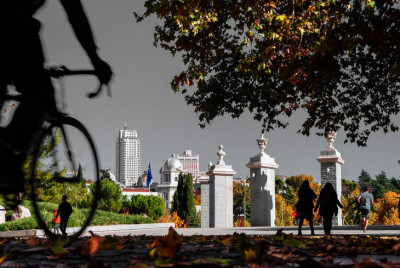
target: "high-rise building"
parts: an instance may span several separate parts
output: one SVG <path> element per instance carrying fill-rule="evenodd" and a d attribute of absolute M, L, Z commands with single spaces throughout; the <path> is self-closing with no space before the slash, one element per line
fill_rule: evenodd
<path fill-rule="evenodd" d="M 177 159 L 182 163 L 182 170 L 187 173 L 191 173 L 194 180 L 200 176 L 201 174 L 199 170 L 199 155 L 192 155 L 192 150 L 185 150 L 182 155 L 177 155 Z"/>
<path fill-rule="evenodd" d="M 130 130 L 126 129 L 126 123 L 124 129 L 119 131 L 119 134 L 116 143 L 116 178 L 118 182 L 125 186 L 133 186 L 141 175 L 141 167 L 140 144 L 140 140 L 138 139 L 136 130 Z"/>

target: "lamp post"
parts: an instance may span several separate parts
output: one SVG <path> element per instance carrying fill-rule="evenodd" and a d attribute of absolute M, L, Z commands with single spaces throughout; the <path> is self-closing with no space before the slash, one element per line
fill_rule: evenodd
<path fill-rule="evenodd" d="M 244 201 L 243 199 L 244 207 L 244 227 L 246 227 L 246 187 L 248 187 L 249 186 L 247 182 L 248 178 L 246 176 L 246 180 L 242 180 L 243 189 L 244 193 Z"/>
<path fill-rule="evenodd" d="M 278 192 L 282 197 L 281 213 L 281 224 L 283 228 L 284 225 L 284 220 L 283 222 L 284 214 L 284 195 L 286 192 L 287 187 L 285 185 L 283 190 L 279 190 Z"/>

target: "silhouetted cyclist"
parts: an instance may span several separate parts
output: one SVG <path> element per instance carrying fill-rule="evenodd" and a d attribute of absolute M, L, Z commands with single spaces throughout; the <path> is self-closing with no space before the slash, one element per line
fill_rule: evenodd
<path fill-rule="evenodd" d="M 44 114 L 55 107 L 54 90 L 49 76 L 44 69 L 44 55 L 39 35 L 41 23 L 33 17 L 36 11 L 44 5 L 45 0 L 1 0 L 0 29 L 1 40 L 0 51 L 0 94 L 5 94 L 8 85 L 14 85 L 17 91 L 24 96 L 15 113 L 12 120 L 8 126 L 0 129 L 0 193 L 20 193 L 23 189 L 21 167 L 22 163 L 21 152 L 26 151 L 33 134 L 40 125 Z M 59 0 L 66 12 L 69 21 L 76 36 L 92 63 L 101 84 L 108 85 L 112 76 L 111 67 L 98 56 L 97 50 L 92 31 L 80 0 Z M 0 107 L 4 101 L 0 98 Z"/>

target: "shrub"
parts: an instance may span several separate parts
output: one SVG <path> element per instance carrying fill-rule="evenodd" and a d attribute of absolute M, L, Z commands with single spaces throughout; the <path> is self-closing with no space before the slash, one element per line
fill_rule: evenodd
<path fill-rule="evenodd" d="M 105 225 L 126 224 L 134 224 L 149 223 L 153 223 L 155 222 L 152 218 L 146 217 L 139 215 L 126 215 L 114 213 L 98 210 L 97 209 L 93 219 L 91 225 Z"/>
<path fill-rule="evenodd" d="M 120 211 L 122 207 L 122 192 L 121 188 L 117 185 L 110 179 L 105 178 L 100 180 L 100 198 L 98 204 L 98 209 L 104 210 L 105 211 L 116 212 L 116 213 Z M 93 193 L 95 185 L 93 184 L 89 186 L 91 192 Z"/>
<path fill-rule="evenodd" d="M 13 222 L 6 222 L 2 224 L 0 224 L 0 231 L 12 231 L 30 229 L 38 229 L 39 227 L 34 217 L 31 217 L 27 218 L 23 218 Z"/>
<path fill-rule="evenodd" d="M 188 228 L 200 228 L 201 226 L 201 212 L 198 213 L 194 212 L 189 216 L 189 217 L 187 221 L 188 223 Z"/>
<path fill-rule="evenodd" d="M 129 206 L 129 210 L 130 214 L 145 214 L 155 220 L 160 218 L 160 217 L 164 216 L 165 212 L 165 205 L 163 199 L 158 196 L 149 196 L 137 195 L 133 195 L 131 198 L 131 202 Z M 128 205 L 128 202 L 125 202 L 125 205 Z"/>
<path fill-rule="evenodd" d="M 94 217 L 92 221 L 91 225 L 105 225 L 128 224 L 154 223 L 155 222 L 152 218 L 139 215 L 126 215 L 103 211 L 101 210 L 96 210 Z M 35 229 L 39 228 L 34 214 L 32 205 L 30 201 L 24 201 L 22 205 L 30 210 L 33 216 L 29 218 L 24 218 L 14 222 L 7 222 L 0 225 L 0 231 L 11 231 L 16 230 Z M 89 214 L 88 209 L 79 209 L 73 208 L 73 212 L 70 217 L 68 223 L 68 227 L 77 227 L 81 225 L 80 217 L 85 217 Z M 46 222 L 51 222 L 53 215 L 53 210 L 58 208 L 58 204 L 46 203 L 41 203 L 39 204 L 42 209 L 42 214 Z M 9 215 L 13 212 L 7 210 L 7 215 Z M 2 200 L 0 200 L 0 204 L 2 204 Z"/>

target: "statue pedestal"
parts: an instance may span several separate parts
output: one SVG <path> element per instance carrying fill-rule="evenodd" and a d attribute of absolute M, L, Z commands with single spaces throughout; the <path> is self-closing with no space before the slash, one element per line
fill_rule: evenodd
<path fill-rule="evenodd" d="M 261 151 L 258 155 L 250 158 L 250 162 L 246 165 L 250 170 L 250 181 L 251 203 L 250 202 L 251 210 L 251 226 L 275 226 L 275 171 L 278 167 L 274 158 L 272 158 L 263 151 L 266 145 L 267 141 L 262 135 L 260 139 L 257 140 Z"/>
<path fill-rule="evenodd" d="M 231 165 L 226 165 L 222 158 L 225 154 L 222 150 L 223 146 L 220 144 L 218 154 L 220 160 L 214 165 L 209 165 L 209 169 L 207 173 L 209 180 L 208 184 L 202 185 L 202 196 L 205 190 L 205 200 L 208 194 L 208 205 L 206 200 L 203 212 L 203 202 L 202 205 L 202 227 L 207 227 L 207 215 L 208 217 L 208 227 L 213 228 L 228 228 L 233 227 L 233 175 L 237 172 L 233 170 Z M 202 203 L 203 201 L 203 195 L 202 197 Z M 203 218 L 203 213 L 205 214 Z"/>
<path fill-rule="evenodd" d="M 316 160 L 321 163 L 321 187 L 323 188 L 326 183 L 330 182 L 333 186 L 337 193 L 339 201 L 341 201 L 342 190 L 341 175 L 341 166 L 345 161 L 341 158 L 341 154 L 332 146 L 332 143 L 336 137 L 336 133 L 329 133 L 327 139 L 330 145 L 324 150 L 320 152 L 320 156 Z M 337 225 L 342 226 L 342 209 L 339 208 L 338 215 L 333 217 L 332 225 Z"/>

